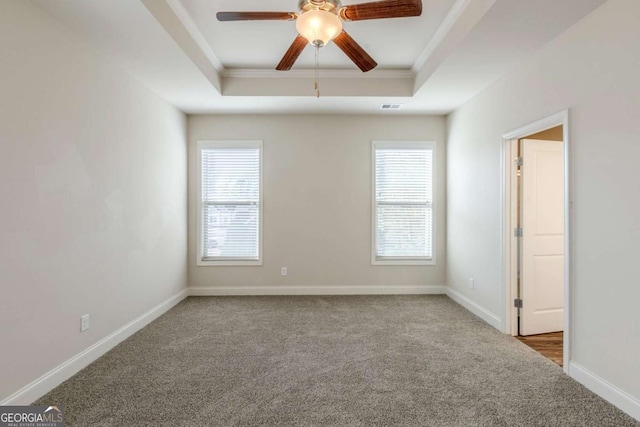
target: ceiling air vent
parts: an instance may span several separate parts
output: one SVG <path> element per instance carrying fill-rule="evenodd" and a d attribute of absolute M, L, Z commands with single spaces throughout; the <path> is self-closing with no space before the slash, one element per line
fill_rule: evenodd
<path fill-rule="evenodd" d="M 403 106 L 403 104 L 382 104 L 380 107 L 381 110 L 397 110 L 402 108 Z"/>

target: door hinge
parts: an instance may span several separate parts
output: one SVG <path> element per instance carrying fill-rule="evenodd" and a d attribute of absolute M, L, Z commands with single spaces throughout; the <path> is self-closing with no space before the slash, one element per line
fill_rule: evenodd
<path fill-rule="evenodd" d="M 519 167 L 523 166 L 523 157 L 517 157 L 516 159 L 515 157 L 515 162 L 516 166 L 520 166 Z"/>
<path fill-rule="evenodd" d="M 514 236 L 517 237 L 521 237 L 523 236 L 523 232 L 522 228 L 519 227 L 514 229 Z"/>
<path fill-rule="evenodd" d="M 514 307 L 517 308 L 523 308 L 523 303 L 522 299 L 518 298 L 514 299 Z"/>

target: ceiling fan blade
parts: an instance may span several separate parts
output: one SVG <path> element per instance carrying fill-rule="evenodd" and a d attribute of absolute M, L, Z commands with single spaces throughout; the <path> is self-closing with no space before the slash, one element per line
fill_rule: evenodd
<path fill-rule="evenodd" d="M 219 21 L 235 21 L 258 20 L 294 20 L 297 18 L 297 14 L 293 12 L 218 12 L 216 16 Z"/>
<path fill-rule="evenodd" d="M 283 57 L 279 64 L 277 65 L 276 70 L 281 71 L 286 71 L 291 69 L 297 59 L 308 43 L 307 39 L 299 35 L 298 35 Z"/>
<path fill-rule="evenodd" d="M 370 56 L 367 53 L 355 40 L 344 31 L 343 31 L 332 41 L 364 72 L 369 71 L 377 66 L 376 61 Z"/>
<path fill-rule="evenodd" d="M 351 5 L 341 8 L 339 13 L 341 18 L 346 21 L 353 21 L 373 19 L 394 18 L 420 16 L 422 12 L 422 0 L 383 0 L 380 1 Z"/>

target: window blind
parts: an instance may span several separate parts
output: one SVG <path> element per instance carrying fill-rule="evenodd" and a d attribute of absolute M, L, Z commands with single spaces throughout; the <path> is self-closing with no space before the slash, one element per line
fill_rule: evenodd
<path fill-rule="evenodd" d="M 396 147 L 375 147 L 375 259 L 380 260 L 431 260 L 432 254 L 432 171 L 433 148 L 407 148 L 402 146 Z"/>
<path fill-rule="evenodd" d="M 229 148 L 203 148 L 201 152 L 202 228 L 202 261 L 238 261 L 243 260 L 252 261 L 259 260 L 260 218 L 260 147 Z"/>

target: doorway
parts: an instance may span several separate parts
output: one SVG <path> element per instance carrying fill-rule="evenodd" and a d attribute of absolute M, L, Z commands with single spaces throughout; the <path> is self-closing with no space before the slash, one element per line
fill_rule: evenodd
<path fill-rule="evenodd" d="M 505 321 L 504 332 L 509 333 L 563 367 L 566 373 L 569 357 L 569 287 L 570 269 L 569 235 L 568 128 L 568 112 L 565 111 L 523 127 L 503 136 L 503 207 L 504 240 L 503 244 Z"/>

